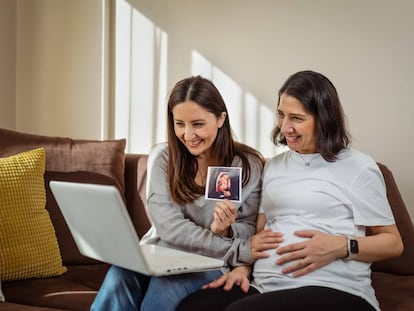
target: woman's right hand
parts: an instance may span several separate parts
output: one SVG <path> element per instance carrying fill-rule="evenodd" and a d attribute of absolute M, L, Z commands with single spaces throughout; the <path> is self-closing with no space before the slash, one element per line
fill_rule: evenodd
<path fill-rule="evenodd" d="M 212 288 L 217 288 L 223 286 L 223 290 L 228 291 L 232 289 L 234 285 L 239 286 L 244 293 L 247 293 L 249 289 L 249 283 L 250 285 L 249 277 L 251 273 L 251 266 L 240 266 L 233 269 L 233 270 L 223 275 L 216 280 L 208 284 L 203 286 L 203 289 Z"/>
<path fill-rule="evenodd" d="M 269 257 L 269 254 L 265 251 L 275 249 L 279 246 L 279 244 L 283 242 L 283 234 L 279 232 L 274 232 L 268 228 L 259 232 L 252 236 L 250 241 L 251 251 L 252 258 L 256 260 L 258 259 L 265 258 Z"/>
<path fill-rule="evenodd" d="M 211 231 L 218 235 L 227 236 L 225 237 L 230 237 L 230 226 L 235 222 L 237 215 L 237 209 L 233 203 L 226 199 L 225 200 L 217 202 L 215 207 L 214 214 L 214 219 L 210 227 Z"/>

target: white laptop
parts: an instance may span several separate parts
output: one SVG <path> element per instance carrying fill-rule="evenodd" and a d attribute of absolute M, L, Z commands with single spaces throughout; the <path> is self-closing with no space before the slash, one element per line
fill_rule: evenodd
<path fill-rule="evenodd" d="M 57 181 L 50 181 L 50 187 L 72 234 L 79 250 L 83 255 L 111 264 L 148 275 L 154 276 L 187 273 L 214 269 L 218 269 L 224 265 L 223 260 L 154 245 L 141 245 L 122 198 L 117 188 L 113 186 Z"/>

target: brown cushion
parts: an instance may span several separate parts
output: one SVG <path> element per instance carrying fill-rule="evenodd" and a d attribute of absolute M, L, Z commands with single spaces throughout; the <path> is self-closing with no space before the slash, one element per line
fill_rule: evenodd
<path fill-rule="evenodd" d="M 86 140 L 28 134 L 4 129 L 0 129 L 0 158 L 39 147 L 45 148 L 46 152 L 46 161 L 45 184 L 47 198 L 46 203 L 46 207 L 50 214 L 51 219 L 56 231 L 56 235 L 58 240 L 64 265 L 73 264 L 91 263 L 95 261 L 86 258 L 79 253 L 67 226 L 56 203 L 49 189 L 49 180 L 58 180 L 95 183 L 100 184 L 112 184 L 118 187 L 125 200 L 125 181 L 124 177 L 125 163 L 125 139 L 115 140 Z"/>
<path fill-rule="evenodd" d="M 109 266 L 105 264 L 101 264 L 89 265 L 81 265 L 69 266 L 67 272 L 63 275 L 57 278 L 35 279 L 31 279 L 22 281 L 4 282 L 3 289 L 8 302 L 18 303 L 28 305 L 42 307 L 48 307 L 61 310 L 68 310 L 89 311 L 96 294 L 101 285 Z M 3 310 L 1 303 L 0 310 Z"/>
<path fill-rule="evenodd" d="M 387 197 L 392 209 L 396 223 L 401 235 L 404 245 L 404 250 L 401 256 L 391 259 L 374 263 L 372 267 L 373 271 L 390 273 L 402 275 L 414 275 L 414 227 L 409 214 L 402 198 L 392 173 L 385 165 L 378 163 L 378 165 L 383 174 L 387 190 Z"/>
<path fill-rule="evenodd" d="M 134 154 L 126 154 L 125 163 L 125 174 L 126 186 L 127 208 L 133 223 L 139 237 L 143 236 L 151 226 L 147 212 L 146 203 L 146 189 L 147 165 L 148 155 Z"/>
<path fill-rule="evenodd" d="M 17 304 L 8 302 L 4 302 L 6 303 L 0 303 L 0 310 L 3 311 L 65 311 L 67 310 L 59 309 L 53 309 L 45 307 L 38 307 L 26 305 Z"/>
<path fill-rule="evenodd" d="M 0 129 L 0 156 L 4 157 L 40 147 L 46 148 L 46 171 L 71 172 L 82 171 L 98 173 L 112 178 L 123 194 L 125 192 L 124 175 L 124 166 L 125 154 L 124 154 L 126 139 L 114 140 L 86 140 L 28 134 L 4 129 Z"/>
<path fill-rule="evenodd" d="M 91 259 L 81 255 L 70 232 L 65 220 L 50 189 L 49 182 L 53 180 L 98 184 L 114 185 L 113 179 L 103 175 L 90 172 L 56 172 L 50 171 L 45 173 L 45 183 L 47 204 L 51 219 L 55 229 L 63 260 L 64 265 L 84 264 L 93 263 L 97 263 L 96 259 Z"/>
<path fill-rule="evenodd" d="M 382 272 L 374 272 L 372 275 L 372 284 L 375 290 L 377 299 L 379 300 L 381 311 L 401 311 L 405 310 L 409 311 L 414 309 L 414 276 L 402 275 L 398 275 Z"/>

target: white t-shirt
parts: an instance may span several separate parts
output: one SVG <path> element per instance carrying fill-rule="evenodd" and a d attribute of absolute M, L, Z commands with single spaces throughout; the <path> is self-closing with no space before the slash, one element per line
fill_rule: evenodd
<path fill-rule="evenodd" d="M 391 225 L 395 223 L 392 212 L 386 197 L 385 185 L 382 174 L 372 158 L 351 148 L 346 148 L 338 156 L 336 162 L 328 162 L 316 154 L 300 154 L 290 150 L 275 157 L 266 163 L 264 174 L 260 212 L 265 214 L 268 221 L 266 227 L 284 234 L 283 246 L 303 240 L 293 233 L 298 230 L 319 230 L 331 235 L 354 236 L 365 236 L 365 227 L 370 226 Z M 379 308 L 371 282 L 370 263 L 352 260 L 346 261 L 339 259 L 307 275 L 295 278 L 281 272 L 284 266 L 275 265 L 278 255 L 273 251 L 269 251 L 269 258 L 258 260 L 254 266 L 254 285 L 263 292 L 307 286 L 322 286 L 336 289 L 362 297 L 379 310 Z"/>

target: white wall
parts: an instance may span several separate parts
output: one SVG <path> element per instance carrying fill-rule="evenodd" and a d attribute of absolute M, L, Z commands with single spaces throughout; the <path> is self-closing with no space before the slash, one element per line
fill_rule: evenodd
<path fill-rule="evenodd" d="M 393 171 L 407 206 L 414 217 L 414 166 L 411 161 L 411 155 L 414 151 L 411 136 L 414 132 L 414 126 L 411 119 L 414 114 L 411 92 L 414 68 L 413 1 L 399 0 L 272 0 L 249 1 L 245 0 L 173 0 L 129 0 L 134 7 L 165 32 L 168 37 L 167 85 L 169 90 L 177 80 L 189 75 L 192 69 L 192 54 L 196 52 L 229 77 L 241 88 L 273 111 L 278 88 L 291 73 L 303 69 L 313 69 L 326 74 L 336 85 L 347 113 L 355 147 L 372 155 L 376 160 L 387 164 Z M 108 137 L 107 92 L 101 90 L 107 84 L 101 77 L 107 60 L 101 51 L 105 43 L 101 35 L 104 23 L 102 12 L 108 0 L 8 0 L 0 2 L 0 65 L 7 70 L 0 70 L 0 126 L 35 133 L 90 138 Z M 11 20 L 16 6 L 13 2 L 17 3 L 16 30 Z M 16 94 L 13 90 L 13 69 L 16 65 Z M 17 45 L 16 59 L 13 58 L 15 30 Z M 16 99 L 15 107 L 8 103 Z"/>
<path fill-rule="evenodd" d="M 337 87 L 348 119 L 353 139 L 353 146 L 373 156 L 375 160 L 385 163 L 393 171 L 407 206 L 414 217 L 414 165 L 411 159 L 414 149 L 411 139 L 414 132 L 414 107 L 412 95 L 414 64 L 414 37 L 412 31 L 414 27 L 414 1 L 361 0 L 262 0 L 258 1 L 222 0 L 199 1 L 183 0 L 166 1 L 160 0 L 143 1 L 129 0 L 132 5 L 168 35 L 168 80 L 169 88 L 177 81 L 191 72 L 191 53 L 195 50 L 228 75 L 242 88 L 267 105 L 274 111 L 277 91 L 289 74 L 304 69 L 312 69 L 327 75 Z"/>
<path fill-rule="evenodd" d="M 102 77 L 104 73 L 103 68 L 104 55 L 102 51 L 104 43 L 102 34 L 103 24 L 103 0 L 17 0 L 17 84 L 16 113 L 16 128 L 21 131 L 61 136 L 96 138 L 106 137 L 107 125 L 107 95 L 101 90 L 105 82 Z"/>
<path fill-rule="evenodd" d="M 16 3 L 12 0 L 0 1 L 0 127 L 10 129 L 14 129 L 16 125 L 15 99 L 16 97 Z"/>

